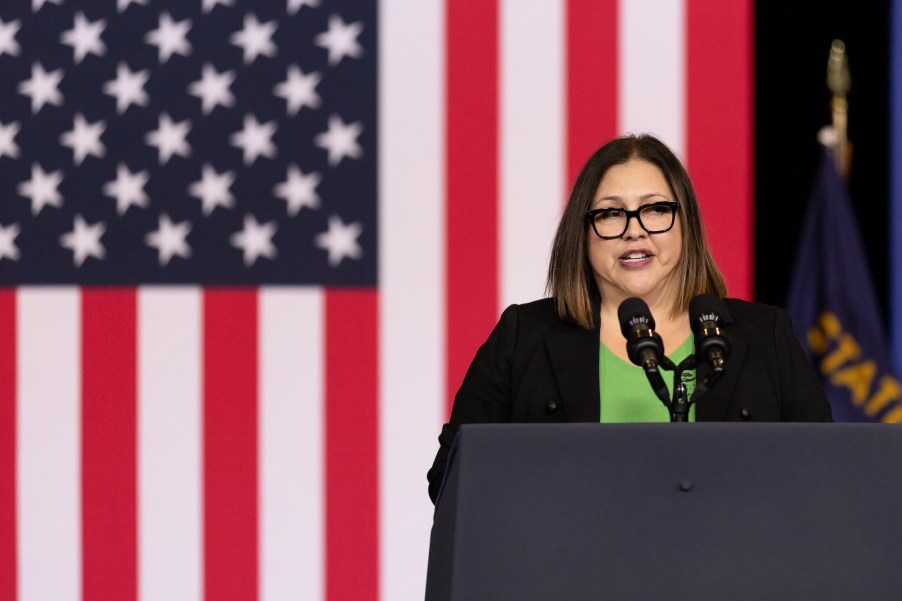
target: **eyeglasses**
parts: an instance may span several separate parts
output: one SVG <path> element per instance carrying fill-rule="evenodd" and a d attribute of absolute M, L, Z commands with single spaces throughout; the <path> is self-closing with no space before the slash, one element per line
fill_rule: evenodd
<path fill-rule="evenodd" d="M 629 210 L 617 207 L 602 208 L 591 210 L 586 213 L 586 219 L 591 225 L 596 235 L 602 239 L 613 239 L 622 237 L 626 233 L 631 218 L 635 217 L 643 229 L 650 234 L 663 233 L 672 229 L 679 204 L 673 201 L 662 201 L 640 206 L 637 210 Z"/>

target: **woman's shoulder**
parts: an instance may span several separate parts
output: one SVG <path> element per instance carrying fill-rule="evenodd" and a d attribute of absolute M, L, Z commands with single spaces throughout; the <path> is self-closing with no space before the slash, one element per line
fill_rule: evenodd
<path fill-rule="evenodd" d="M 558 314 L 555 302 L 553 298 L 547 297 L 524 303 L 514 304 L 507 307 L 505 314 L 512 312 L 516 313 L 518 319 L 522 321 L 540 323 L 546 322 L 551 323 L 562 321 Z"/>
<path fill-rule="evenodd" d="M 557 315 L 554 299 L 550 297 L 545 297 L 528 302 L 511 305 L 518 308 L 519 311 L 525 314 L 540 316 Z"/>
<path fill-rule="evenodd" d="M 509 305 L 502 314 L 499 323 L 512 327 L 519 331 L 545 332 L 571 328 L 577 325 L 561 318 L 558 314 L 556 304 L 553 298 L 542 298 L 529 302 Z"/>
<path fill-rule="evenodd" d="M 788 315 L 784 308 L 776 306 L 734 298 L 724 299 L 729 315 L 727 320 L 739 326 L 746 326 L 757 329 L 763 328 L 769 331 L 773 329 L 775 322 L 784 320 L 788 321 Z"/>

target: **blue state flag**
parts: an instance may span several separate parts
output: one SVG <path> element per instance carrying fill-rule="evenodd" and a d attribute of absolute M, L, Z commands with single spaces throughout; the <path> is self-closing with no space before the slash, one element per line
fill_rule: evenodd
<path fill-rule="evenodd" d="M 902 422 L 901 388 L 891 369 L 885 333 L 864 249 L 846 188 L 837 173 L 832 152 L 825 148 L 822 154 L 798 248 L 787 305 L 798 337 L 820 375 L 836 421 L 869 421 Z"/>

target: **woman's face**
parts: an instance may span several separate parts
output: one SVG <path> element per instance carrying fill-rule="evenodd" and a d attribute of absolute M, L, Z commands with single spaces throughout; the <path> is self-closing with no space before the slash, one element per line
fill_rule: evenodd
<path fill-rule="evenodd" d="M 650 234 L 642 228 L 635 217 L 630 219 L 627 229 L 621 237 L 612 239 L 600 239 L 589 225 L 588 248 L 589 261 L 604 302 L 618 306 L 624 299 L 635 296 L 642 298 L 650 305 L 671 306 L 678 290 L 677 268 L 681 256 L 682 236 L 679 216 L 676 215 L 672 229 L 662 233 Z M 676 200 L 661 170 L 652 163 L 639 159 L 633 159 L 626 163 L 608 168 L 597 189 L 590 209 L 619 208 L 633 210 L 650 203 Z"/>

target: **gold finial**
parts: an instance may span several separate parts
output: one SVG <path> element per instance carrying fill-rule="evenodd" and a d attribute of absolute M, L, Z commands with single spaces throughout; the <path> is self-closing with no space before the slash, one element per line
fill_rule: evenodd
<path fill-rule="evenodd" d="M 848 139 L 848 104 L 847 95 L 851 87 L 851 79 L 845 44 L 840 40 L 833 40 L 830 50 L 827 68 L 827 85 L 832 93 L 831 107 L 833 132 L 835 136 L 835 144 L 834 148 L 837 170 L 844 179 L 848 178 L 851 159 L 851 144 Z"/>

